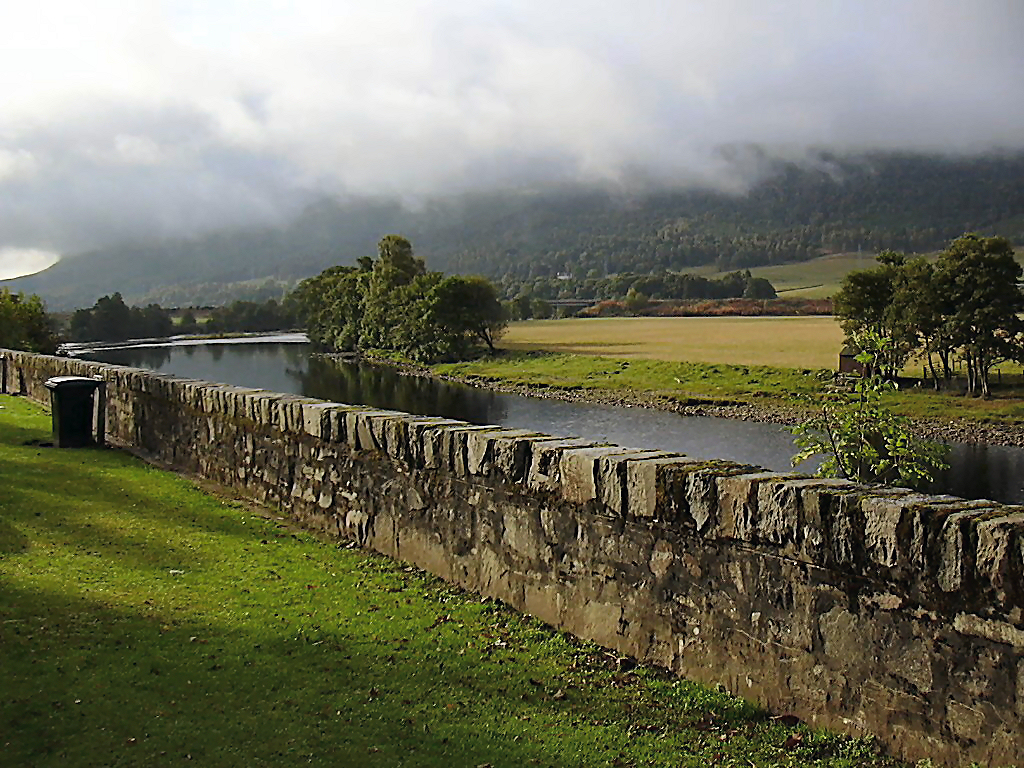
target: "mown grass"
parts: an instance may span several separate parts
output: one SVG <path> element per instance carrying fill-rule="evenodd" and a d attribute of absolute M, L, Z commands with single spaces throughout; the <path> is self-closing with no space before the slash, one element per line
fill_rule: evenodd
<path fill-rule="evenodd" d="M 559 634 L 494 602 L 482 601 L 406 566 L 298 532 L 244 504 L 203 493 L 178 476 L 153 469 L 116 450 L 47 448 L 49 416 L 24 400 L 0 396 L 0 678 L 0 766 L 274 765 L 373 766 L 895 766 L 865 743 L 786 724 L 742 700 L 670 677 Z"/>
<path fill-rule="evenodd" d="M 527 386 L 534 389 L 550 388 L 621 394 L 630 393 L 673 400 L 686 404 L 694 402 L 752 402 L 759 399 L 805 403 L 821 389 L 819 371 L 744 365 L 707 364 L 641 359 L 626 360 L 590 355 L 537 352 L 513 352 L 469 362 L 435 365 L 434 372 L 482 384 L 504 383 Z"/>

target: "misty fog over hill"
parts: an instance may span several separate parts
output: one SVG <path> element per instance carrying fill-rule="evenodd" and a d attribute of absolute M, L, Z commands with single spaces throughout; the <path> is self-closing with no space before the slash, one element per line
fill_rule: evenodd
<path fill-rule="evenodd" d="M 282 226 L 240 227 L 188 239 L 141 240 L 71 256 L 38 275 L 0 283 L 41 295 L 54 310 L 90 305 L 100 296 L 119 290 L 130 303 L 219 304 L 238 298 L 274 298 L 296 282 L 335 264 L 353 264 L 359 256 L 374 255 L 377 241 L 385 234 L 400 233 L 410 238 L 431 269 L 521 280 L 567 273 L 578 276 L 685 269 L 710 264 L 729 270 L 804 260 L 830 252 L 892 248 L 910 252 L 937 249 L 967 230 L 1024 241 L 1024 154 L 951 157 L 893 154 L 846 156 L 821 153 L 802 163 L 765 162 L 762 179 L 742 194 L 703 190 L 680 191 L 655 187 L 630 191 L 604 186 L 550 188 L 542 191 L 495 193 L 435 199 L 409 208 L 394 200 L 318 200 Z"/>

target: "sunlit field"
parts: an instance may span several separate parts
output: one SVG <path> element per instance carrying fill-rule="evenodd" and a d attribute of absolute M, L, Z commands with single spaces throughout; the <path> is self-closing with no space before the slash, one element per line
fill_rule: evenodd
<path fill-rule="evenodd" d="M 835 368 L 843 340 L 842 331 L 833 317 L 707 317 L 673 318 L 639 317 L 548 320 L 533 320 L 511 324 L 499 346 L 516 350 L 535 350 L 626 358 L 799 368 Z"/>

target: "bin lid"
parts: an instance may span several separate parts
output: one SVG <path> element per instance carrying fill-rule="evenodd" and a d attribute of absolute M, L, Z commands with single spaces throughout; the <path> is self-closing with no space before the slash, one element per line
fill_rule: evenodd
<path fill-rule="evenodd" d="M 100 381 L 94 378 L 74 376 L 58 376 L 49 378 L 45 382 L 45 386 L 50 389 L 84 388 L 89 387 L 96 388 Z"/>

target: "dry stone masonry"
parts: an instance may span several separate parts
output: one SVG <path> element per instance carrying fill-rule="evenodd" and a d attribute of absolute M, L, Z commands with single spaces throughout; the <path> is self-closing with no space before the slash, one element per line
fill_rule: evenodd
<path fill-rule="evenodd" d="M 1024 759 L 1024 509 L 872 487 L 654 451 L 631 450 L 583 441 L 188 380 L 127 368 L 6 351 L 2 388 L 43 401 L 49 397 L 43 381 L 54 375 L 99 376 L 106 380 L 108 438 L 157 461 L 278 507 L 305 526 L 357 542 L 530 613 L 561 629 L 708 683 L 819 725 L 878 737 L 891 751 L 910 759 L 930 756 L 937 764 L 1016 764 Z"/>

